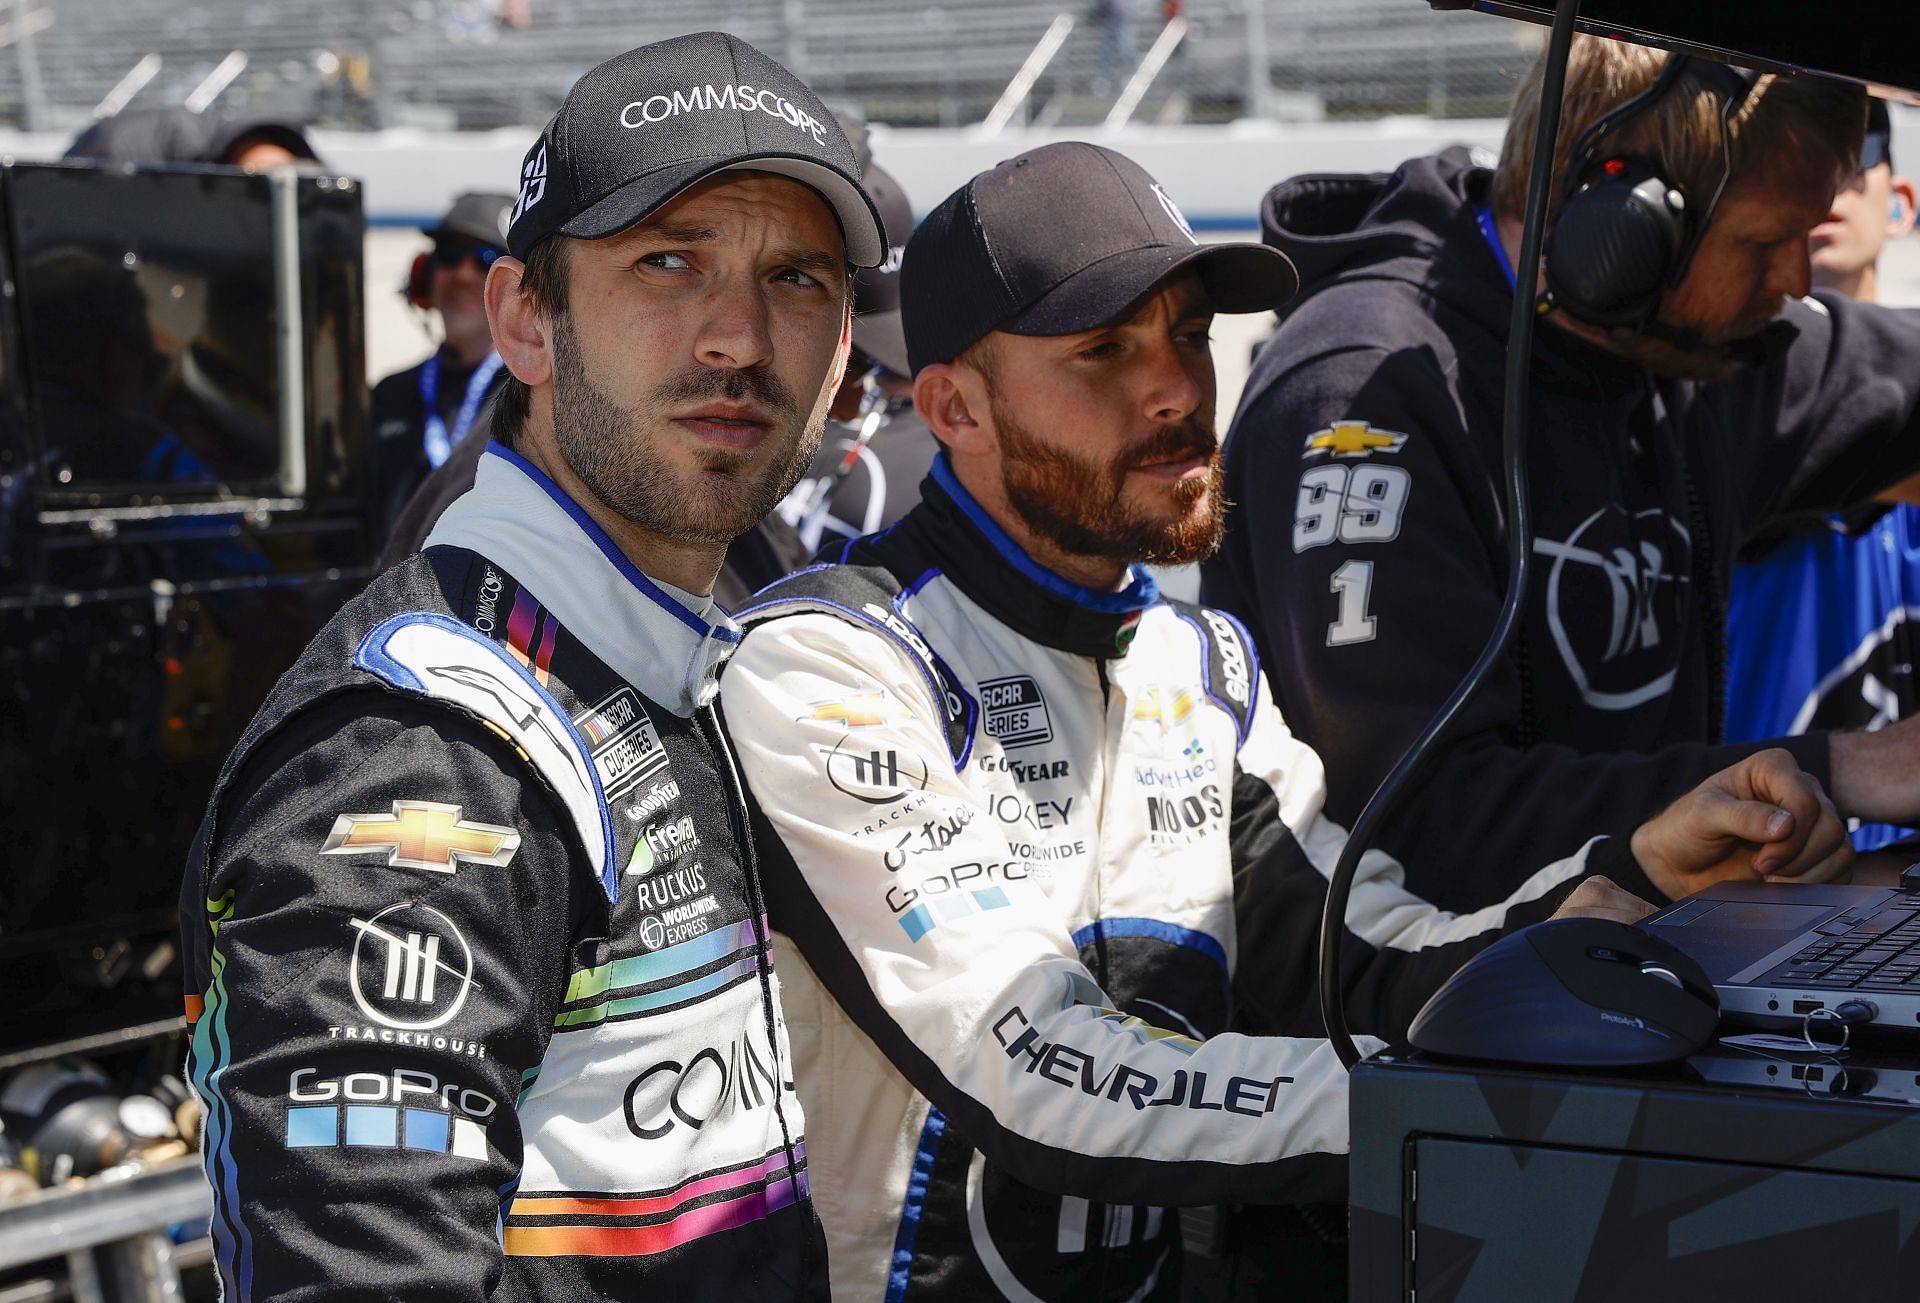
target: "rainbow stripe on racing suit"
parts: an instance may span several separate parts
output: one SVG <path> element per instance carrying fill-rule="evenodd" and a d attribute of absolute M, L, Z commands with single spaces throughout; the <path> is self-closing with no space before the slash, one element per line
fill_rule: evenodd
<path fill-rule="evenodd" d="M 216 1260 L 227 1299 L 820 1298 L 826 1293 L 824 1247 L 810 1198 L 805 1140 L 739 787 L 712 702 L 717 669 L 740 635 L 727 617 L 693 609 L 643 576 L 539 470 L 496 447 L 417 557 L 382 576 L 333 620 L 276 688 L 225 769 L 194 850 L 182 911 L 193 1025 L 189 1071 L 208 1113 L 203 1159 L 214 1187 Z"/>

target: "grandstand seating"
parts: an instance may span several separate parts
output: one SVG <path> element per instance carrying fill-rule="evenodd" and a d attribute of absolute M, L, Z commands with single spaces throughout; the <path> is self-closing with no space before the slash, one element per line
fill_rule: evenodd
<path fill-rule="evenodd" d="M 33 40 L 52 125 L 75 126 L 145 53 L 160 53 L 165 66 L 134 104 L 178 103 L 231 49 L 247 52 L 249 67 L 219 101 L 220 108 L 271 110 L 361 126 L 420 120 L 477 128 L 539 122 L 581 72 L 615 50 L 689 30 L 722 26 L 763 47 L 816 86 L 829 101 L 901 125 L 958 125 L 981 120 L 1058 11 L 1075 14 L 1078 26 L 1032 95 L 1030 113 L 1068 122 L 1103 115 L 1116 87 L 1098 85 L 1100 34 L 1079 0 L 526 0 L 530 24 L 514 29 L 494 20 L 495 0 L 333 0 L 320 4 L 265 0 L 29 0 L 54 19 Z M 1270 80 L 1294 109 L 1317 107 L 1332 117 L 1387 113 L 1497 114 L 1513 79 L 1531 58 L 1526 27 L 1472 13 L 1437 13 L 1418 0 L 1265 0 Z M 1242 114 L 1247 96 L 1246 0 L 1186 0 L 1191 36 L 1138 112 L 1142 119 L 1180 113 L 1217 120 Z M 23 109 L 16 51 L 0 51 L 0 120 L 19 122 Z M 1159 28 L 1157 0 L 1133 0 L 1142 52 Z M 349 93 L 332 68 L 358 59 L 369 70 L 364 85 Z"/>

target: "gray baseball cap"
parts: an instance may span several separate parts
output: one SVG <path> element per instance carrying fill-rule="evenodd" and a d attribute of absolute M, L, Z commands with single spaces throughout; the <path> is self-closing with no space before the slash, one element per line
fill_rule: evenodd
<path fill-rule="evenodd" d="M 857 267 L 877 266 L 887 254 L 882 220 L 862 184 L 853 148 L 833 115 L 804 83 L 759 50 L 728 33 L 704 32 L 666 40 L 620 54 L 581 75 L 525 157 L 508 235 L 508 252 L 523 259 L 538 239 L 555 232 L 582 239 L 601 239 L 623 231 L 704 178 L 728 170 L 755 170 L 789 177 L 815 189 L 838 217 L 848 260 Z"/>

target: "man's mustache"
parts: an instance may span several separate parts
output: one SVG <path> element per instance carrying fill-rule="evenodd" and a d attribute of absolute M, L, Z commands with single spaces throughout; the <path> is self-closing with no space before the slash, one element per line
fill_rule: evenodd
<path fill-rule="evenodd" d="M 696 366 L 681 371 L 667 378 L 655 391 L 656 397 L 666 405 L 707 400 L 753 401 L 773 415 L 790 419 L 798 412 L 798 406 L 789 387 L 769 370 L 760 367 L 723 369 Z"/>
<path fill-rule="evenodd" d="M 1210 425 L 1195 418 L 1189 418 L 1176 424 L 1162 426 L 1152 435 L 1115 462 L 1117 469 L 1128 470 L 1145 465 L 1212 455 L 1218 448 L 1217 440 Z"/>

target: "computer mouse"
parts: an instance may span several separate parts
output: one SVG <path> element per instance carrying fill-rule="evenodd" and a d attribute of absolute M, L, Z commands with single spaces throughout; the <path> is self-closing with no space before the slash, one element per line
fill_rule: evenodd
<path fill-rule="evenodd" d="M 1662 1064 L 1683 1058 L 1709 1043 L 1717 1026 L 1720 1006 L 1712 983 L 1698 964 L 1668 942 L 1628 925 L 1610 920 L 1576 918 L 1545 921 L 1504 937 L 1471 959 L 1439 988 L 1411 1023 L 1408 1040 L 1419 1050 L 1441 1056 L 1496 1063 L 1562 1067 L 1613 1067 Z"/>

